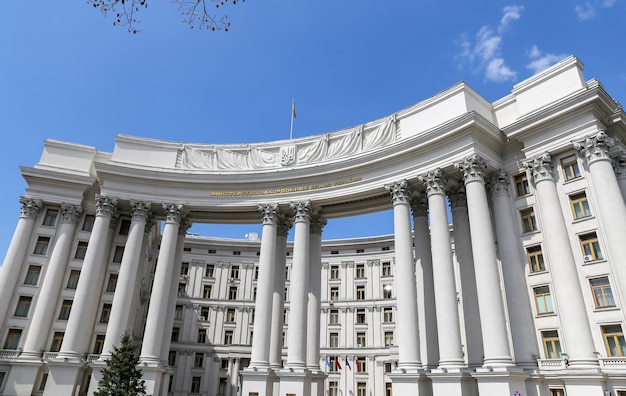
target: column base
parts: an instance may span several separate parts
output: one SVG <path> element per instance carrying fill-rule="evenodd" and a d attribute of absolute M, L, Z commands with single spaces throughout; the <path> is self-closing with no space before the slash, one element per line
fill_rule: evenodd
<path fill-rule="evenodd" d="M 5 382 L 4 390 L 2 394 L 8 396 L 31 395 L 35 389 L 35 386 L 38 386 L 40 379 L 38 374 L 42 365 L 41 359 L 24 359 L 21 357 L 12 363 Z"/>
<path fill-rule="evenodd" d="M 323 396 L 326 394 L 325 389 L 325 381 L 328 375 L 322 371 L 311 371 L 311 396 Z"/>
<path fill-rule="evenodd" d="M 278 379 L 273 370 L 269 368 L 263 368 L 249 367 L 239 372 L 242 378 L 242 386 L 241 395 L 247 395 L 256 393 L 260 396 L 271 396 L 275 393 L 274 389 L 278 387 Z"/>
<path fill-rule="evenodd" d="M 392 394 L 401 395 L 432 396 L 431 380 L 425 375 L 425 371 L 420 369 L 412 369 L 400 368 L 388 374 L 388 376 L 392 381 Z"/>
<path fill-rule="evenodd" d="M 89 386 L 87 394 L 89 396 L 93 396 L 97 389 L 98 389 L 99 383 L 102 378 L 102 371 L 106 366 L 106 361 L 100 359 L 91 363 L 90 366 L 92 369 L 91 379 L 89 383 Z"/>
<path fill-rule="evenodd" d="M 433 396 L 478 396 L 478 390 L 476 382 L 471 376 L 467 368 L 439 368 L 431 370 L 431 371 L 425 375 L 431 380 Z"/>
<path fill-rule="evenodd" d="M 80 393 L 82 381 L 85 370 L 84 359 L 77 357 L 60 357 L 48 360 L 49 372 L 44 392 L 44 396 L 67 395 L 76 395 Z"/>
<path fill-rule="evenodd" d="M 529 377 L 529 374 L 518 368 L 504 367 L 479 367 L 470 375 L 477 380 L 478 386 L 478 391 L 480 395 L 527 395 L 528 391 L 526 388 L 526 381 Z"/>
<path fill-rule="evenodd" d="M 161 362 L 149 361 L 140 361 L 139 366 L 142 372 L 143 379 L 145 384 L 146 394 L 149 395 L 160 395 L 162 384 L 162 377 L 166 370 L 166 369 Z"/>
<path fill-rule="evenodd" d="M 604 389 L 605 379 L 604 375 L 599 372 L 591 372 L 587 373 L 573 372 L 572 373 L 558 376 L 563 380 L 565 387 L 565 392 L 567 396 L 604 396 L 605 394 Z"/>
<path fill-rule="evenodd" d="M 305 369 L 299 369 L 289 368 L 281 370 L 278 374 L 280 380 L 279 395 L 286 396 L 311 396 L 312 381 L 313 377 L 312 373 Z"/>

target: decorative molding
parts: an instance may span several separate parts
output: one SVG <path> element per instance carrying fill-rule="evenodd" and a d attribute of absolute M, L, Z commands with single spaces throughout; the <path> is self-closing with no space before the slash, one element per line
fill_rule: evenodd
<path fill-rule="evenodd" d="M 626 178 L 626 152 L 620 149 L 618 153 L 612 157 L 613 162 L 612 163 L 616 177 L 619 179 Z"/>
<path fill-rule="evenodd" d="M 411 192 L 410 187 L 406 179 L 385 186 L 385 188 L 389 193 L 392 199 L 393 205 L 402 204 L 408 204 L 410 200 Z"/>
<path fill-rule="evenodd" d="M 113 218 L 118 216 L 118 212 L 117 205 L 118 201 L 117 198 L 111 198 L 100 194 L 96 194 L 95 198 L 96 204 L 96 216 L 102 216 L 106 217 Z"/>
<path fill-rule="evenodd" d="M 267 204 L 258 204 L 258 209 L 262 214 L 262 225 L 277 225 L 279 221 L 280 215 L 280 209 L 278 203 L 269 203 Z"/>
<path fill-rule="evenodd" d="M 526 160 L 521 163 L 526 168 L 531 171 L 531 181 L 535 184 L 541 181 L 546 180 L 554 180 L 553 172 L 553 166 L 552 159 L 551 155 L 546 151 L 545 153 L 537 157 Z"/>
<path fill-rule="evenodd" d="M 277 226 L 277 236 L 283 237 L 287 237 L 289 231 L 292 227 L 293 223 L 293 220 L 284 216 L 281 216 Z"/>
<path fill-rule="evenodd" d="M 411 197 L 410 202 L 412 212 L 414 217 L 426 217 L 428 214 L 428 209 L 427 198 L 424 194 L 421 194 Z"/>
<path fill-rule="evenodd" d="M 463 175 L 464 183 L 466 184 L 470 182 L 477 181 L 484 181 L 487 164 L 484 158 L 477 154 L 473 154 L 462 161 L 454 164 L 454 167 L 460 171 Z"/>
<path fill-rule="evenodd" d="M 445 195 L 446 193 L 447 179 L 440 168 L 436 168 L 438 169 L 433 170 L 422 176 L 419 176 L 418 179 L 425 185 L 428 198 L 429 197 L 434 194 Z"/>
<path fill-rule="evenodd" d="M 327 223 L 327 219 L 326 219 L 321 215 L 319 213 L 315 213 L 311 216 L 310 227 L 310 233 L 312 234 L 321 235 L 324 227 Z"/>
<path fill-rule="evenodd" d="M 599 160 L 610 160 L 610 153 L 609 151 L 611 146 L 615 145 L 615 140 L 607 135 L 605 131 L 601 131 L 593 136 L 588 136 L 581 140 L 573 143 L 573 146 L 578 152 L 586 158 L 588 165 Z"/>
<path fill-rule="evenodd" d="M 147 222 L 151 214 L 151 203 L 147 202 L 137 201 L 131 200 L 130 202 L 131 210 L 131 214 L 132 220 L 139 220 Z"/>
<path fill-rule="evenodd" d="M 21 206 L 20 210 L 21 212 L 20 217 L 25 218 L 29 218 L 33 219 L 37 217 L 41 210 L 43 206 L 43 202 L 44 201 L 23 196 L 19 198 L 19 202 Z"/>
<path fill-rule="evenodd" d="M 162 205 L 164 212 L 166 222 L 172 222 L 176 223 L 180 225 L 183 219 L 183 205 L 181 204 L 163 203 Z"/>
<path fill-rule="evenodd" d="M 494 196 L 508 196 L 509 194 L 508 190 L 509 184 L 509 177 L 504 170 L 499 170 L 489 175 L 488 191 Z"/>
<path fill-rule="evenodd" d="M 310 200 L 305 200 L 307 201 L 302 201 L 291 203 L 290 204 L 291 209 L 294 211 L 294 222 L 303 222 L 310 223 L 311 219 L 311 215 L 312 205 Z"/>
<path fill-rule="evenodd" d="M 467 199 L 464 185 L 460 185 L 450 190 L 448 196 L 450 204 L 452 209 L 461 208 L 467 208 Z"/>
<path fill-rule="evenodd" d="M 80 206 L 63 204 L 61 206 L 61 221 L 64 223 L 68 223 L 73 225 L 77 224 L 82 213 L 84 209 Z"/>

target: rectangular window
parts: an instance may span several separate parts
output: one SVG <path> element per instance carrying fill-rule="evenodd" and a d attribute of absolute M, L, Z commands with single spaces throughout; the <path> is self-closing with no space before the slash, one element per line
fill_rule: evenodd
<path fill-rule="evenodd" d="M 59 211 L 56 209 L 48 209 L 45 214 L 42 225 L 44 226 L 53 227 L 55 226 Z"/>
<path fill-rule="evenodd" d="M 64 334 L 63 332 L 55 332 L 52 340 L 50 348 L 50 352 L 57 352 L 60 350 L 62 342 L 63 342 Z"/>
<path fill-rule="evenodd" d="M 123 235 L 125 236 L 129 235 L 130 228 L 131 224 L 131 221 L 127 219 L 123 219 L 120 223 L 120 226 L 119 235 Z"/>
<path fill-rule="evenodd" d="M 113 263 L 121 263 L 122 261 L 123 256 L 124 252 L 124 246 L 116 246 L 114 253 L 113 259 Z"/>
<path fill-rule="evenodd" d="M 106 289 L 106 292 L 113 293 L 115 292 L 118 279 L 118 274 L 112 273 L 109 276 Z"/>
<path fill-rule="evenodd" d="M 545 271 L 545 265 L 541 245 L 533 246 L 526 248 L 529 265 L 529 271 L 532 273 Z"/>
<path fill-rule="evenodd" d="M 356 323 L 359 324 L 365 324 L 366 320 L 366 313 L 365 309 L 357 309 L 356 312 Z"/>
<path fill-rule="evenodd" d="M 527 174 L 525 173 L 521 173 L 513 177 L 515 186 L 516 194 L 517 197 L 528 195 L 530 194 L 529 182 L 528 181 Z"/>
<path fill-rule="evenodd" d="M 597 308 L 615 307 L 615 303 L 612 292 L 608 277 L 599 277 L 601 278 L 590 279 L 590 284 L 596 309 Z"/>
<path fill-rule="evenodd" d="M 558 388 L 550 388 L 549 391 L 550 392 L 549 396 L 565 396 L 565 392 L 564 389 Z"/>
<path fill-rule="evenodd" d="M 237 298 L 237 289 L 239 289 L 235 286 L 231 286 L 229 289 L 229 300 L 236 300 Z"/>
<path fill-rule="evenodd" d="M 289 276 L 290 270 L 289 272 L 289 267 L 285 267 L 285 280 L 290 280 Z"/>
<path fill-rule="evenodd" d="M 575 220 L 591 216 L 591 213 L 586 195 L 584 191 L 579 193 L 573 194 L 569 196 L 571 208 L 574 220 Z"/>
<path fill-rule="evenodd" d="M 254 280 L 258 280 L 259 274 L 259 266 L 255 266 L 254 269 Z"/>
<path fill-rule="evenodd" d="M 561 159 L 561 164 L 563 172 L 564 178 L 566 181 L 574 179 L 580 177 L 580 171 L 578 165 L 577 158 L 575 154 L 566 157 Z"/>
<path fill-rule="evenodd" d="M 196 393 L 196 394 L 200 392 L 200 389 L 201 377 L 194 376 L 193 378 L 192 376 L 191 389 L 191 393 Z"/>
<path fill-rule="evenodd" d="M 181 305 L 176 305 L 175 310 L 174 320 L 183 320 L 183 306 Z"/>
<path fill-rule="evenodd" d="M 203 367 L 204 353 L 198 352 L 196 353 L 195 354 L 194 363 L 194 367 L 199 368 Z"/>
<path fill-rule="evenodd" d="M 393 323 L 393 308 L 391 307 L 386 307 L 384 308 L 383 309 L 383 321 L 386 323 Z"/>
<path fill-rule="evenodd" d="M 211 254 L 216 254 L 216 249 L 208 249 L 208 253 Z"/>
<path fill-rule="evenodd" d="M 76 289 L 79 280 L 80 274 L 80 270 L 71 270 L 69 276 L 67 284 L 67 288 L 70 289 Z"/>
<path fill-rule="evenodd" d="M 82 231 L 91 232 L 93 228 L 95 221 L 95 217 L 96 216 L 87 214 L 85 216 L 82 228 Z"/>
<path fill-rule="evenodd" d="M 339 346 L 339 335 L 340 334 L 332 332 L 334 333 L 330 333 L 329 338 L 329 347 L 332 348 L 338 348 Z"/>
<path fill-rule="evenodd" d="M 214 278 L 214 270 L 215 266 L 212 264 L 207 264 L 205 270 L 205 277 L 210 278 Z"/>
<path fill-rule="evenodd" d="M 365 347 L 366 345 L 366 333 L 364 332 L 358 332 L 356 335 L 356 341 L 357 347 Z"/>
<path fill-rule="evenodd" d="M 206 343 L 206 336 L 207 334 L 206 329 L 200 329 L 198 330 L 197 339 L 197 343 L 203 344 Z"/>
<path fill-rule="evenodd" d="M 171 337 L 171 341 L 174 342 L 178 342 L 180 333 L 180 328 L 178 327 L 173 327 L 172 330 Z"/>
<path fill-rule="evenodd" d="M 235 322 L 236 313 L 235 309 L 231 308 L 228 308 L 226 314 L 226 322 L 233 323 Z"/>
<path fill-rule="evenodd" d="M 359 279 L 364 279 L 365 277 L 365 265 L 363 264 L 357 264 L 356 267 L 356 278 Z"/>
<path fill-rule="evenodd" d="M 386 331 L 384 334 L 384 343 L 385 347 L 389 347 L 394 345 L 394 335 L 393 331 Z"/>
<path fill-rule="evenodd" d="M 388 277 L 392 276 L 391 266 L 391 262 L 387 261 L 382 263 L 382 277 Z"/>
<path fill-rule="evenodd" d="M 170 366 L 174 366 L 176 365 L 176 361 L 177 353 L 176 351 L 169 351 L 168 358 L 168 365 Z"/>
<path fill-rule="evenodd" d="M 177 293 L 178 297 L 185 297 L 187 296 L 186 289 L 186 284 L 184 283 L 179 283 Z"/>
<path fill-rule="evenodd" d="M 357 286 L 356 291 L 356 299 L 359 300 L 365 300 L 365 286 Z"/>
<path fill-rule="evenodd" d="M 335 309 L 329 311 L 329 324 L 339 324 L 339 310 Z"/>
<path fill-rule="evenodd" d="M 88 243 L 87 241 L 79 241 L 77 245 L 77 246 L 74 258 L 80 260 L 84 260 L 87 251 Z"/>
<path fill-rule="evenodd" d="M 233 331 L 231 330 L 226 330 L 224 333 L 224 345 L 229 345 L 233 344 Z"/>
<path fill-rule="evenodd" d="M 208 299 L 211 298 L 212 289 L 212 285 L 204 285 L 203 288 L 203 297 L 204 299 Z"/>
<path fill-rule="evenodd" d="M 38 255 L 44 255 L 48 252 L 47 251 L 50 241 L 50 237 L 40 236 L 39 236 L 37 240 L 35 248 L 33 254 Z"/>
<path fill-rule="evenodd" d="M 537 230 L 536 218 L 535 217 L 534 210 L 531 206 L 531 208 L 527 208 L 520 211 L 520 214 L 523 232 L 526 233 L 532 232 Z"/>
<path fill-rule="evenodd" d="M 39 276 L 40 275 L 41 267 L 39 266 L 34 265 L 30 265 L 27 272 L 24 282 L 24 284 L 29 285 L 37 285 Z"/>
<path fill-rule="evenodd" d="M 387 285 L 383 285 L 383 298 L 388 299 L 394 298 L 393 297 L 392 292 L 393 288 L 391 284 L 385 284 Z"/>
<path fill-rule="evenodd" d="M 230 274 L 230 278 L 233 279 L 239 279 L 240 274 L 239 267 L 240 266 L 232 266 L 231 269 Z"/>
<path fill-rule="evenodd" d="M 58 319 L 61 320 L 68 320 L 70 313 L 72 305 L 72 300 L 63 300 L 60 311 Z"/>
<path fill-rule="evenodd" d="M 233 255 L 240 256 L 241 254 L 241 252 L 239 251 L 233 251 L 233 253 L 232 251 Z"/>
<path fill-rule="evenodd" d="M 562 355 L 561 354 L 561 348 L 558 333 L 556 330 L 551 330 L 549 331 L 543 331 L 541 332 L 545 355 L 547 359 L 560 359 Z"/>
<path fill-rule="evenodd" d="M 626 350 L 626 343 L 622 329 L 620 324 L 616 324 L 614 325 L 609 325 L 601 326 L 603 337 L 605 344 L 606 349 L 608 357 L 621 357 L 625 356 Z"/>
<path fill-rule="evenodd" d="M 331 250 L 330 254 L 333 255 L 338 255 L 339 253 L 339 251 L 337 250 Z"/>
<path fill-rule="evenodd" d="M 551 295 L 549 288 L 549 286 L 542 286 L 540 287 L 536 287 L 533 289 L 536 306 L 537 314 L 544 314 L 553 313 L 554 311 Z"/>
<path fill-rule="evenodd" d="M 335 280 L 339 279 L 340 275 L 339 274 L 339 266 L 337 265 L 332 265 L 330 268 L 330 278 L 331 280 Z"/>
<path fill-rule="evenodd" d="M 390 373 L 392 370 L 392 363 L 388 362 L 385 362 L 384 365 L 384 373 Z"/>
<path fill-rule="evenodd" d="M 105 339 L 105 335 L 103 334 L 97 334 L 96 337 L 94 345 L 93 353 L 96 354 L 101 354 L 103 349 Z"/>
<path fill-rule="evenodd" d="M 367 361 L 365 356 L 358 356 L 356 359 L 355 365 L 357 369 L 357 372 L 359 372 L 363 373 L 367 372 Z"/>
<path fill-rule="evenodd" d="M 20 296 L 18 302 L 14 315 L 14 316 L 21 317 L 27 317 L 30 307 L 32 299 L 32 297 L 28 296 Z"/>
<path fill-rule="evenodd" d="M 189 262 L 182 262 L 181 265 L 180 271 L 180 275 L 184 277 L 188 276 L 189 272 Z"/>
<path fill-rule="evenodd" d="M 586 234 L 578 236 L 579 238 L 583 256 L 585 262 L 603 259 L 596 232 Z"/>
<path fill-rule="evenodd" d="M 357 396 L 367 396 L 367 386 L 365 382 L 358 382 L 357 385 Z"/>
<path fill-rule="evenodd" d="M 9 329 L 5 341 L 3 348 L 4 349 L 16 350 L 18 348 L 20 339 L 22 333 L 22 329 Z"/>
<path fill-rule="evenodd" d="M 336 287 L 331 287 L 330 292 L 330 300 L 333 301 L 338 301 L 339 297 L 339 287 L 334 286 Z"/>
<path fill-rule="evenodd" d="M 207 321 L 209 317 L 210 310 L 209 307 L 202 307 L 200 313 L 200 320 L 203 321 Z"/>
<path fill-rule="evenodd" d="M 334 381 L 329 381 L 329 383 L 328 396 L 339 396 L 339 389 L 338 382 Z"/>
<path fill-rule="evenodd" d="M 364 249 L 356 249 L 356 253 L 358 254 L 360 253 L 364 253 Z"/>
<path fill-rule="evenodd" d="M 108 322 L 110 318 L 111 308 L 111 304 L 104 303 L 103 306 L 101 313 L 100 319 L 100 323 L 108 323 Z"/>
<path fill-rule="evenodd" d="M 385 383 L 385 396 L 392 396 L 392 383 Z"/>

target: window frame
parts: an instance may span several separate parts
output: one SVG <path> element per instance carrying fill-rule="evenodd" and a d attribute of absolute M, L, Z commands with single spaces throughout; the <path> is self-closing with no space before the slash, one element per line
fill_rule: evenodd
<path fill-rule="evenodd" d="M 543 256 L 542 245 L 533 245 L 525 248 L 529 267 L 529 273 L 536 273 L 545 272 L 546 270 L 545 264 L 545 260 Z"/>
<path fill-rule="evenodd" d="M 45 256 L 47 254 L 47 250 L 50 244 L 51 237 L 47 236 L 39 236 L 37 239 L 34 250 L 33 251 L 33 255 Z"/>
<path fill-rule="evenodd" d="M 515 175 L 513 175 L 513 181 L 515 188 L 516 193 L 516 197 L 520 197 L 527 196 L 531 194 L 530 186 L 528 176 L 526 172 L 522 172 Z"/>
<path fill-rule="evenodd" d="M 41 266 L 37 265 L 29 265 L 29 266 L 26 273 L 23 284 L 25 285 L 29 285 L 36 286 L 38 282 L 38 280 L 41 274 Z"/>
<path fill-rule="evenodd" d="M 601 326 L 601 331 L 606 352 L 608 357 L 622 357 L 626 356 L 626 341 L 623 330 L 622 325 L 618 323 L 616 324 L 606 324 Z M 609 332 L 606 330 L 610 328 L 619 328 L 619 331 L 615 331 Z M 611 339 L 613 343 L 611 346 Z M 614 352 L 614 348 L 616 348 Z"/>
<path fill-rule="evenodd" d="M 581 191 L 579 192 L 573 193 L 568 196 L 570 202 L 570 206 L 572 214 L 574 220 L 581 220 L 592 216 L 587 196 L 585 191 Z"/>
<path fill-rule="evenodd" d="M 562 172 L 564 179 L 564 181 L 568 181 L 576 179 L 581 177 L 580 168 L 578 164 L 578 158 L 576 154 L 572 154 L 561 158 L 560 160 Z"/>
<path fill-rule="evenodd" d="M 554 303 L 551 295 L 551 291 L 549 285 L 542 285 L 533 287 L 533 294 L 535 305 L 537 315 L 547 315 L 555 313 L 554 307 Z"/>
<path fill-rule="evenodd" d="M 548 359 L 562 359 L 562 351 L 560 343 L 560 338 L 557 330 L 542 330 L 541 333 L 541 337 L 544 355 Z M 550 356 L 549 346 L 553 346 L 552 347 L 557 356 Z"/>
<path fill-rule="evenodd" d="M 586 233 L 578 235 L 579 242 L 583 256 L 584 261 L 596 261 L 603 260 L 602 250 L 600 246 L 599 240 L 596 231 Z M 588 259 L 586 258 L 591 257 Z"/>
<path fill-rule="evenodd" d="M 534 211 L 534 207 L 530 206 L 520 210 L 519 211 L 522 228 L 522 233 L 529 233 L 536 232 L 538 229 L 536 218 Z"/>
<path fill-rule="evenodd" d="M 607 275 L 598 277 L 590 278 L 589 281 L 592 296 L 594 301 L 594 305 L 596 309 L 612 308 L 616 306 L 615 299 L 612 290 L 610 281 Z"/>

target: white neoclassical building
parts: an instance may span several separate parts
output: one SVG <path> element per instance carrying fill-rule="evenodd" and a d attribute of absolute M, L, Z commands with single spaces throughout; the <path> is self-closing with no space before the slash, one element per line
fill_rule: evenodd
<path fill-rule="evenodd" d="M 597 80 L 584 80 L 580 60 L 570 57 L 513 87 L 511 94 L 491 103 L 462 82 L 413 106 L 354 128 L 299 139 L 244 145 L 207 145 L 118 136 L 112 153 L 73 143 L 47 140 L 39 163 L 20 169 L 28 185 L 21 202 L 22 210 L 0 274 L 0 395 L 92 395 L 106 361 L 126 330 L 133 334 L 149 395 L 259 396 L 386 395 L 453 396 L 626 396 L 626 203 L 626 124 L 624 111 Z M 324 241 L 323 226 L 334 219 L 387 210 L 393 212 L 393 235 L 381 235 L 371 223 L 371 237 Z M 189 226 L 202 223 L 262 225 L 262 232 L 240 240 L 188 234 Z"/>

